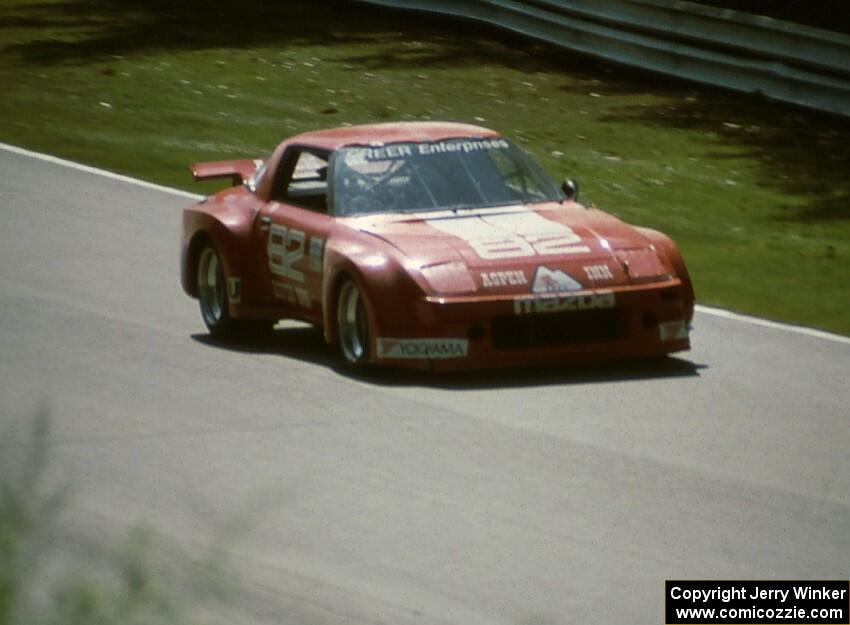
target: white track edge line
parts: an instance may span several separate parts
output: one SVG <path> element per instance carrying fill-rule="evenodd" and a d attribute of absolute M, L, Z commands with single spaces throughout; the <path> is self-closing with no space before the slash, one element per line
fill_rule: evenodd
<path fill-rule="evenodd" d="M 201 199 L 205 196 L 165 186 L 110 171 L 89 166 L 46 154 L 32 151 L 16 146 L 0 142 L 0 149 L 16 154 L 63 166 L 80 171 L 132 184 L 138 186 L 195 200 Z"/>
<path fill-rule="evenodd" d="M 739 321 L 768 328 L 776 329 L 798 334 L 832 341 L 846 344 L 850 344 L 850 337 L 808 327 L 789 324 L 751 316 L 719 308 L 697 305 L 696 310 L 701 313 L 731 320 Z"/>
<path fill-rule="evenodd" d="M 146 181 L 53 156 L 29 150 L 16 146 L 0 142 L 0 149 L 20 155 L 71 168 L 80 171 L 109 178 L 162 192 L 193 199 L 200 199 L 204 196 Z M 850 344 L 850 337 L 806 327 L 782 323 L 742 314 L 719 308 L 697 305 L 696 310 L 701 313 L 741 322 L 846 344 Z"/>

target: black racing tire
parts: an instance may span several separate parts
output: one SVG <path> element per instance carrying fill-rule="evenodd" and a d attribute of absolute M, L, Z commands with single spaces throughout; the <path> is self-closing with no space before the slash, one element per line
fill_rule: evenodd
<path fill-rule="evenodd" d="M 274 320 L 245 320 L 231 318 L 229 311 L 225 272 L 217 251 L 211 244 L 206 244 L 200 251 L 197 268 L 197 290 L 201 316 L 211 335 L 217 339 L 228 340 L 251 338 L 268 333 L 274 324 Z"/>
<path fill-rule="evenodd" d="M 361 368 L 368 362 L 370 357 L 369 314 L 365 299 L 356 282 L 349 278 L 342 283 L 338 291 L 336 316 L 338 345 L 344 362 L 350 368 Z"/>

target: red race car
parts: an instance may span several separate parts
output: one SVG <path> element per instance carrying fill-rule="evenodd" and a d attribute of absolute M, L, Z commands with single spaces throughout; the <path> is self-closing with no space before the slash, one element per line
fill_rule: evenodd
<path fill-rule="evenodd" d="M 196 164 L 192 168 L 195 179 L 232 178 L 235 185 L 184 210 L 181 268 L 183 290 L 200 301 L 201 315 L 211 334 L 222 339 L 269 328 L 280 318 L 297 318 L 322 327 L 325 341 L 338 345 L 346 364 L 382 363 L 429 368 L 469 368 L 658 355 L 688 349 L 694 296 L 687 269 L 675 244 L 658 231 L 631 226 L 610 215 L 577 203 L 577 186 L 569 179 L 560 188 L 520 148 L 493 130 L 465 124 L 420 122 L 352 126 L 306 133 L 285 140 L 267 160 L 238 160 Z"/>

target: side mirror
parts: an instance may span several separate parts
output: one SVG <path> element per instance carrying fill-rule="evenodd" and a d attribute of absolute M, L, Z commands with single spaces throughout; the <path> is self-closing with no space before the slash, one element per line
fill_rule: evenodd
<path fill-rule="evenodd" d="M 567 178 L 562 182 L 561 188 L 565 195 L 568 200 L 577 201 L 579 194 L 579 186 L 576 180 L 571 178 Z"/>

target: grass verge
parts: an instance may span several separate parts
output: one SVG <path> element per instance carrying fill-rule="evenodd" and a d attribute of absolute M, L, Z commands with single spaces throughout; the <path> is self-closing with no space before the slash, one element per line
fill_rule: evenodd
<path fill-rule="evenodd" d="M 199 160 L 266 155 L 283 137 L 305 130 L 342 124 L 405 119 L 449 119 L 489 125 L 513 137 L 559 178 L 567 174 L 580 180 L 584 198 L 628 221 L 663 230 L 678 240 L 691 269 L 700 302 L 850 334 L 850 126 L 845 120 L 619 68 L 471 24 L 385 12 L 361 5 L 318 0 L 309 3 L 260 0 L 243 9 L 219 0 L 187 2 L 99 0 L 5 0 L 0 10 L 0 140 L 170 185 L 191 188 L 186 165 Z"/>

